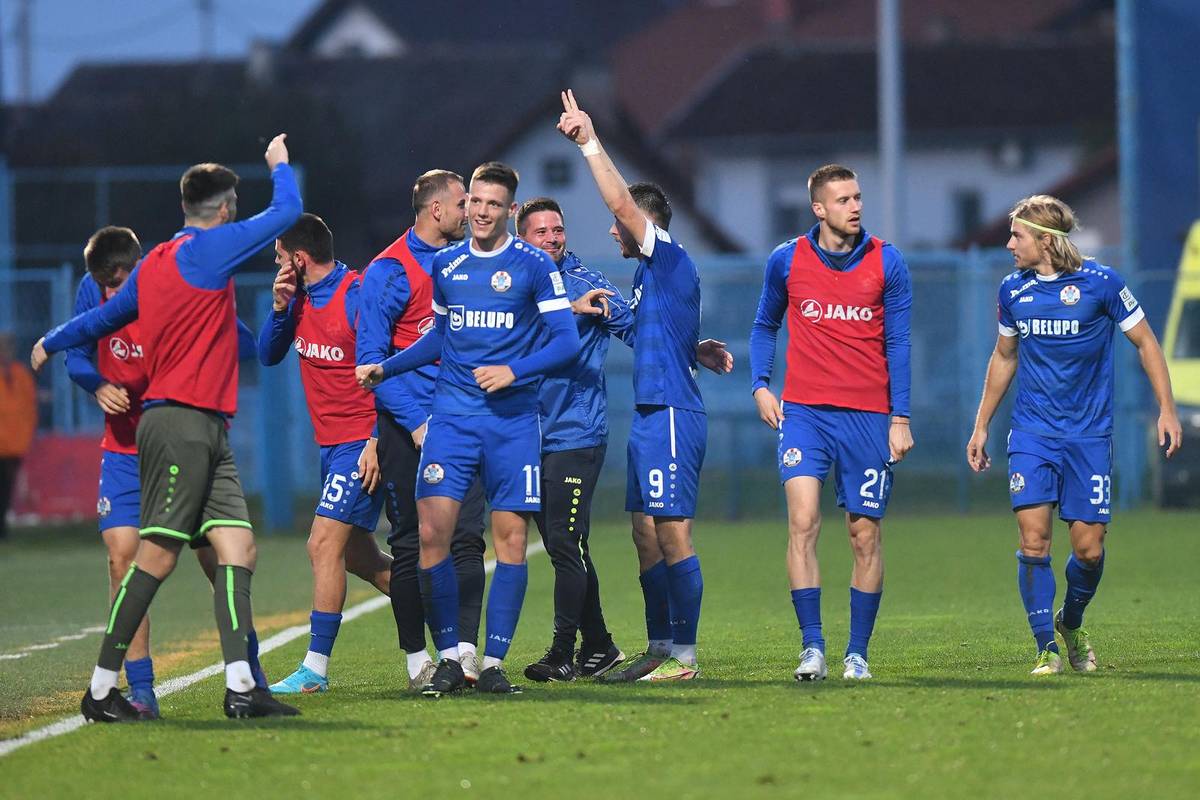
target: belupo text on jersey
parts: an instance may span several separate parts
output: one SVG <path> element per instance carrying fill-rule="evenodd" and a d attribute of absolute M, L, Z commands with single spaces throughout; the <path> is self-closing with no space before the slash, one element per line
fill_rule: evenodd
<path fill-rule="evenodd" d="M 1078 335 L 1080 331 L 1080 319 L 1045 319 L 1033 318 L 1026 320 L 1017 320 L 1017 326 L 1022 339 L 1031 335 L 1038 336 L 1063 336 Z"/>
<path fill-rule="evenodd" d="M 464 328 L 513 329 L 515 321 L 514 313 L 510 311 L 474 310 L 467 309 L 462 305 L 448 305 L 449 316 L 448 320 L 450 329 L 456 331 Z"/>

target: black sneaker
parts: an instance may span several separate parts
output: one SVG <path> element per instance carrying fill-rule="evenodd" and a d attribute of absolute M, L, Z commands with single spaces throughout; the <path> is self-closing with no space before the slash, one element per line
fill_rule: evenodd
<path fill-rule="evenodd" d="M 99 700 L 93 698 L 90 686 L 81 701 L 81 713 L 88 722 L 115 723 L 128 722 L 136 722 L 141 718 L 139 710 L 128 701 L 117 688 L 113 687 L 103 699 Z"/>
<path fill-rule="evenodd" d="M 566 682 L 573 681 L 576 677 L 576 670 L 570 652 L 563 652 L 551 646 L 540 660 L 525 667 L 524 674 L 527 679 L 537 682 Z"/>
<path fill-rule="evenodd" d="M 295 716 L 300 715 L 299 709 L 281 702 L 274 698 L 270 691 L 256 686 L 248 692 L 236 692 L 227 688 L 224 700 L 224 713 L 229 718 L 250 718 L 280 716 Z"/>
<path fill-rule="evenodd" d="M 581 648 L 576 655 L 576 665 L 579 675 L 586 677 L 600 677 L 624 660 L 625 654 L 610 641 L 607 647 L 603 649 L 587 649 Z"/>
<path fill-rule="evenodd" d="M 428 697 L 439 697 L 444 694 L 456 692 L 462 690 L 465 685 L 465 677 L 460 661 L 444 658 L 439 662 L 431 680 L 422 690 L 422 694 Z"/>
<path fill-rule="evenodd" d="M 498 666 L 494 666 L 482 671 L 475 685 L 476 692 L 483 694 L 518 694 L 522 693 L 521 687 L 512 685 L 507 678 L 502 668 Z"/>

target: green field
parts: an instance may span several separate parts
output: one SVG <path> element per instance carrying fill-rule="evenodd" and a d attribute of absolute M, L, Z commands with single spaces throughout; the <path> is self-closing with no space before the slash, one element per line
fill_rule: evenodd
<path fill-rule="evenodd" d="M 335 650 L 330 693 L 300 698 L 301 719 L 231 722 L 221 715 L 222 680 L 213 677 L 164 700 L 162 722 L 125 726 L 93 726 L 25 747 L 0 759 L 0 796 L 7 797 L 329 797 L 512 797 L 668 795 L 674 797 L 1012 797 L 1042 794 L 1082 797 L 1196 797 L 1200 789 L 1200 597 L 1196 589 L 1200 514 L 1123 513 L 1110 536 L 1106 576 L 1087 618 L 1102 669 L 1090 676 L 1028 677 L 1035 654 L 1015 587 L 1015 536 L 1011 516 L 899 517 L 886 524 L 887 589 L 870 654 L 874 682 L 847 686 L 837 677 L 818 685 L 797 685 L 791 678 L 799 643 L 783 565 L 784 531 L 780 523 L 701 522 L 696 533 L 707 585 L 700 634 L 701 679 L 690 684 L 611 686 L 582 683 L 530 687 L 519 697 L 420 699 L 401 692 L 405 676 L 389 611 L 376 611 L 345 625 Z M 102 549 L 92 534 L 24 531 L 0 550 L 0 654 L 51 641 L 58 646 L 0 662 L 0 738 L 40 727 L 76 710 L 100 641 L 96 633 L 60 642 L 103 619 L 105 586 Z M 219 658 L 208 591 L 197 567 L 185 562 L 153 606 L 159 680 L 211 664 Z M 302 539 L 265 536 L 255 583 L 255 611 L 261 637 L 306 620 L 310 588 Z M 627 653 L 645 643 L 635 562 L 625 526 L 603 525 L 592 534 L 608 620 Z M 839 655 L 847 634 L 849 550 L 838 524 L 823 539 L 825 628 L 831 656 Z M 547 557 L 536 555 L 522 623 L 508 663 L 514 676 L 549 642 L 552 575 Z M 263 658 L 273 678 L 290 672 L 307 646 L 304 636 Z M 1061 596 L 1067 537 L 1061 533 L 1054 552 Z"/>

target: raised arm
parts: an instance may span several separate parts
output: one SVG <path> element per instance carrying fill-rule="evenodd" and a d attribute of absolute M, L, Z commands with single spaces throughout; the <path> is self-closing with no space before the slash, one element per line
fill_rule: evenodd
<path fill-rule="evenodd" d="M 558 130 L 581 149 L 604 202 L 614 216 L 635 238 L 639 243 L 645 241 L 649 223 L 644 214 L 637 206 L 626 183 L 597 137 L 590 116 L 579 108 L 571 89 L 560 93 L 564 109 L 557 126 Z"/>
<path fill-rule="evenodd" d="M 295 299 L 297 290 L 297 278 L 294 268 L 289 264 L 285 264 L 278 270 L 273 283 L 272 311 L 264 321 L 257 340 L 257 357 L 264 366 L 272 366 L 279 363 L 285 358 L 295 336 L 295 321 L 292 311 L 292 305 Z"/>
<path fill-rule="evenodd" d="M 35 344 L 31 357 L 31 365 L 35 371 L 39 370 L 53 353 L 92 342 L 123 327 L 136 319 L 138 315 L 137 281 L 140 270 L 140 264 L 133 271 L 123 287 L 112 299 L 54 328 Z"/>
<path fill-rule="evenodd" d="M 105 382 L 95 366 L 96 348 L 96 341 L 92 340 L 66 349 L 65 362 L 70 379 L 87 392 L 94 394 Z M 100 305 L 100 290 L 97 284 L 86 274 L 78 284 L 73 313 L 78 316 Z"/>

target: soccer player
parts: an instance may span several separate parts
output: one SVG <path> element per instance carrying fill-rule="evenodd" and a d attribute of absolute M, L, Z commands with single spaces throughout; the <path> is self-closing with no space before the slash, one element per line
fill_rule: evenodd
<path fill-rule="evenodd" d="M 804 645 L 794 679 L 804 681 L 825 679 L 827 672 L 820 608 L 821 587 L 816 548 L 821 526 L 820 488 L 832 468 L 838 506 L 844 509 L 854 561 L 850 591 L 850 635 L 843 662 L 845 680 L 869 680 L 868 647 L 884 586 L 880 527 L 892 490 L 892 466 L 903 459 L 914 445 L 909 425 L 911 284 L 906 264 L 897 248 L 868 234 L 861 225 L 862 198 L 854 171 L 833 163 L 815 170 L 807 181 L 813 212 L 819 222 L 804 235 L 780 244 L 767 260 L 762 293 L 750 337 L 752 391 L 761 420 L 779 432 L 778 463 L 789 512 L 787 563 L 793 603 Z M 787 315 L 789 337 L 782 406 L 770 387 L 777 332 Z"/>
<path fill-rule="evenodd" d="M 423 447 L 416 493 L 420 522 L 420 560 L 424 607 L 440 660 L 426 693 L 435 696 L 461 688 L 465 682 L 458 652 L 458 586 L 449 550 L 461 503 L 478 476 L 482 476 L 490 506 L 496 566 L 489 594 L 483 668 L 475 685 L 478 693 L 517 693 L 501 667 L 516 629 L 527 582 L 526 543 L 528 517 L 540 510 L 540 435 L 537 392 L 540 376 L 565 366 L 579 353 L 579 337 L 561 275 L 549 255 L 508 233 L 507 224 L 514 211 L 518 176 L 510 166 L 487 161 L 473 172 L 469 188 L 468 210 L 472 239 L 439 252 L 432 262 L 434 327 L 417 342 L 381 364 L 359 366 L 359 381 L 366 386 L 441 358 L 431 420 Z M 544 326 L 550 329 L 544 346 L 537 347 Z"/>
<path fill-rule="evenodd" d="M 581 149 L 602 197 L 616 219 L 610 231 L 625 258 L 639 258 L 630 305 L 634 315 L 634 384 L 636 409 L 629 440 L 626 507 L 633 515 L 633 536 L 639 558 L 649 640 L 647 650 L 610 671 L 602 680 L 685 680 L 697 677 L 696 642 L 703 587 L 700 564 L 692 543 L 692 525 L 706 443 L 707 421 L 695 373 L 700 311 L 700 288 L 697 268 L 684 249 L 667 232 L 671 216 L 669 203 L 659 187 L 644 182 L 628 186 L 598 140 L 591 120 L 569 90 L 562 93 L 563 110 L 557 128 Z"/>
<path fill-rule="evenodd" d="M 568 367 L 542 379 L 538 394 L 542 428 L 541 451 L 541 510 L 534 517 L 555 571 L 553 643 L 541 659 L 525 668 L 524 675 L 534 681 L 571 681 L 578 675 L 597 678 L 625 658 L 615 645 L 603 619 L 597 574 L 588 549 L 591 501 L 605 456 L 608 435 L 607 400 L 604 367 L 611 336 L 632 340 L 633 317 L 625 300 L 602 273 L 588 269 L 567 247 L 565 223 L 557 201 L 543 196 L 522 203 L 515 219 L 518 236 L 550 255 L 571 302 L 603 289 L 607 313 L 584 313 L 574 317 L 582 347 Z M 583 635 L 578 655 L 574 655 L 577 634 Z"/>
<path fill-rule="evenodd" d="M 108 553 L 110 601 L 115 597 L 137 551 L 140 492 L 135 434 L 142 407 L 141 398 L 147 383 L 139 325 L 136 321 L 97 341 L 68 349 L 65 360 L 70 377 L 77 385 L 95 396 L 105 418 L 97 509 L 100 531 Z M 143 252 L 133 230 L 108 225 L 92 235 L 83 250 L 87 272 L 78 286 L 74 311 L 77 316 L 105 302 L 122 288 Z M 160 716 L 154 684 L 153 662 L 149 649 L 149 618 L 147 614 L 131 640 L 126 654 L 125 669 L 130 691 L 129 699 L 143 719 L 156 719 Z M 210 583 L 215 579 L 217 562 L 207 538 L 201 536 L 190 543 Z M 250 664 L 257 686 L 268 685 L 258 662 L 256 634 L 252 629 L 247 633 Z M 239 355 L 246 357 L 246 345 L 252 342 L 252 335 L 239 320 Z"/>
<path fill-rule="evenodd" d="M 1096 592 L 1104 567 L 1104 539 L 1110 518 L 1113 410 L 1113 331 L 1117 326 L 1135 346 L 1158 403 L 1157 438 L 1170 458 L 1181 446 L 1181 430 L 1166 364 L 1158 342 L 1136 298 L 1115 270 L 1083 257 L 1069 236 L 1077 224 L 1071 208 L 1056 197 L 1036 195 L 1020 200 L 1010 212 L 1011 234 L 1007 244 L 1017 269 L 1002 280 L 998 295 L 999 336 L 989 362 L 974 429 L 967 447 L 968 463 L 978 473 L 991 466 L 987 450 L 988 426 L 1015 375 L 1018 384 L 1007 445 L 1010 495 L 1019 531 L 1018 586 L 1038 652 L 1032 675 L 1060 674 L 1064 669 L 1054 631 L 1063 637 L 1072 669 L 1083 672 L 1096 670 L 1096 657 L 1082 624 L 1084 611 Z M 1065 568 L 1067 587 L 1062 606 L 1052 614 L 1056 589 L 1050 554 L 1054 506 L 1068 526 L 1072 551 Z"/>
<path fill-rule="evenodd" d="M 310 647 L 297 671 L 270 687 L 273 693 L 311 693 L 327 691 L 329 662 L 340 625 L 346 596 L 346 571 L 350 572 L 388 594 L 392 559 L 380 551 L 371 535 L 381 514 L 382 494 L 374 494 L 379 478 L 375 437 L 375 407 L 370 396 L 360 391 L 355 378 L 355 331 L 360 297 L 359 274 L 334 260 L 332 232 L 319 216 L 304 212 L 294 226 L 280 236 L 274 245 L 279 269 L 273 285 L 273 312 L 264 322 L 258 341 L 258 358 L 266 367 L 280 363 L 294 345 L 300 360 L 300 372 L 316 441 L 321 450 L 322 489 L 307 544 L 313 572 L 313 608 L 310 619 Z"/>
<path fill-rule="evenodd" d="M 81 702 L 82 716 L 91 721 L 116 722 L 138 720 L 138 712 L 117 690 L 118 673 L 129 644 L 161 583 L 173 572 L 182 545 L 206 534 L 218 557 L 218 574 L 214 608 L 225 664 L 226 686 L 224 713 L 232 718 L 299 714 L 298 710 L 274 699 L 268 689 L 256 687 L 248 660 L 247 632 L 252 628 L 250 585 L 256 553 L 251 523 L 227 436 L 227 421 L 236 413 L 238 354 L 233 277 L 240 265 L 290 227 L 301 214 L 301 202 L 282 133 L 270 142 L 264 155 L 275 186 L 270 207 L 244 222 L 236 222 L 236 173 L 211 162 L 191 167 L 180 180 L 185 226 L 174 238 L 151 249 L 113 299 L 53 330 L 35 345 L 31 360 L 38 369 L 52 353 L 96 339 L 138 320 L 147 360 L 148 383 L 136 437 L 139 454 L 141 544 L 114 600 L 93 679 Z"/>
<path fill-rule="evenodd" d="M 357 328 L 357 364 L 374 364 L 411 345 L 433 325 L 431 263 L 437 251 L 464 238 L 467 223 L 466 190 L 461 176 L 446 170 L 431 170 L 418 177 L 412 190 L 413 226 L 370 262 L 363 272 Z M 390 593 L 400 646 L 406 653 L 410 690 L 421 690 L 431 681 L 435 665 L 426 651 L 425 620 L 419 577 L 419 532 L 417 506 L 414 494 L 421 452 L 439 370 L 437 364 L 428 364 L 377 387 L 374 392 L 378 419 L 378 457 L 386 499 L 385 510 L 391 526 L 388 541 L 393 555 Z M 450 548 L 460 592 L 458 651 L 468 683 L 479 677 L 476 647 L 484 590 L 484 492 L 477 481 L 465 495 Z"/>

